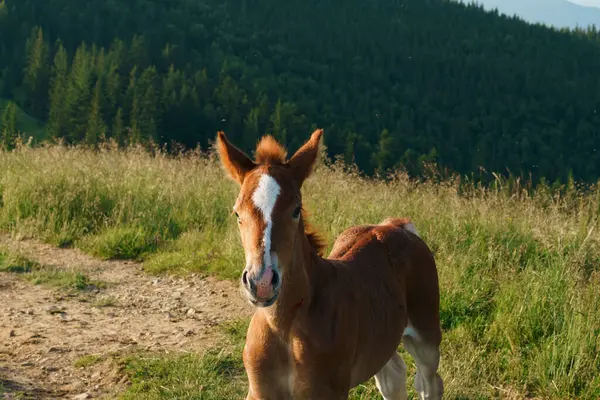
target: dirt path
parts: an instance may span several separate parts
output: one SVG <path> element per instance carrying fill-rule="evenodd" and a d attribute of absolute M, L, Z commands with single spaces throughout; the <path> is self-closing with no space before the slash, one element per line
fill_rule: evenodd
<path fill-rule="evenodd" d="M 127 381 L 110 354 L 134 351 L 169 352 L 185 351 L 201 352 L 219 339 L 220 332 L 214 327 L 223 322 L 250 315 L 251 309 L 242 299 L 233 283 L 200 276 L 192 276 L 184 278 L 147 276 L 140 265 L 132 262 L 102 261 L 90 257 L 75 249 L 58 249 L 32 240 L 16 241 L 0 235 L 0 245 L 11 248 L 44 265 L 51 265 L 64 269 L 80 271 L 92 279 L 108 283 L 105 287 L 86 294 L 68 295 L 62 290 L 32 284 L 11 273 L 0 273 L 0 384 L 5 392 L 5 398 L 18 398 L 10 392 L 25 393 L 36 399 L 109 397 L 123 389 Z M 75 362 L 83 356 L 99 357 L 104 360 L 85 368 L 77 367 Z"/>

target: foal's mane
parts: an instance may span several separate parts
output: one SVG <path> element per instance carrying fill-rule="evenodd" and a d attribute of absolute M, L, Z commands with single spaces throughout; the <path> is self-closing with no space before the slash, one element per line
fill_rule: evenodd
<path fill-rule="evenodd" d="M 255 154 L 256 163 L 263 165 L 286 165 L 286 161 L 287 151 L 277 140 L 270 135 L 265 135 L 260 141 L 257 146 Z M 319 256 L 323 256 L 326 248 L 326 239 L 307 221 L 308 213 L 304 207 L 302 209 L 302 218 L 304 226 L 304 232 L 311 246 Z"/>
<path fill-rule="evenodd" d="M 323 257 L 326 247 L 326 240 L 307 220 L 307 212 L 303 207 L 302 212 L 302 218 L 304 226 L 304 232 L 310 244 L 319 256 Z"/>

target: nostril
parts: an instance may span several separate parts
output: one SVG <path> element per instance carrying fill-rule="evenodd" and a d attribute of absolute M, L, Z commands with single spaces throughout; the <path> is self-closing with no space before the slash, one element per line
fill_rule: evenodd
<path fill-rule="evenodd" d="M 242 280 L 244 285 L 248 286 L 248 281 L 247 276 L 248 272 L 246 271 L 244 271 L 242 276 Z"/>
<path fill-rule="evenodd" d="M 273 273 L 272 279 L 271 284 L 272 282 L 273 287 L 276 287 L 279 281 L 279 275 L 277 273 Z"/>

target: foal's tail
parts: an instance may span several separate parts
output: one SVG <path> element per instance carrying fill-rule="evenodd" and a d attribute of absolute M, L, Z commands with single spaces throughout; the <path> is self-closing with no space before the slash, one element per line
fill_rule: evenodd
<path fill-rule="evenodd" d="M 384 220 L 382 224 L 385 225 L 390 225 L 404 229 L 418 236 L 419 236 L 418 232 L 416 228 L 409 218 L 389 218 L 385 220 Z"/>

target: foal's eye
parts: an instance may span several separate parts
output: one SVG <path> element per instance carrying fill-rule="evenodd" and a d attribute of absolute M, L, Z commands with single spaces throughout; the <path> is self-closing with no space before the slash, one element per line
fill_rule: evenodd
<path fill-rule="evenodd" d="M 294 219 L 298 219 L 301 213 L 301 206 L 299 206 L 294 210 L 293 217 Z"/>

